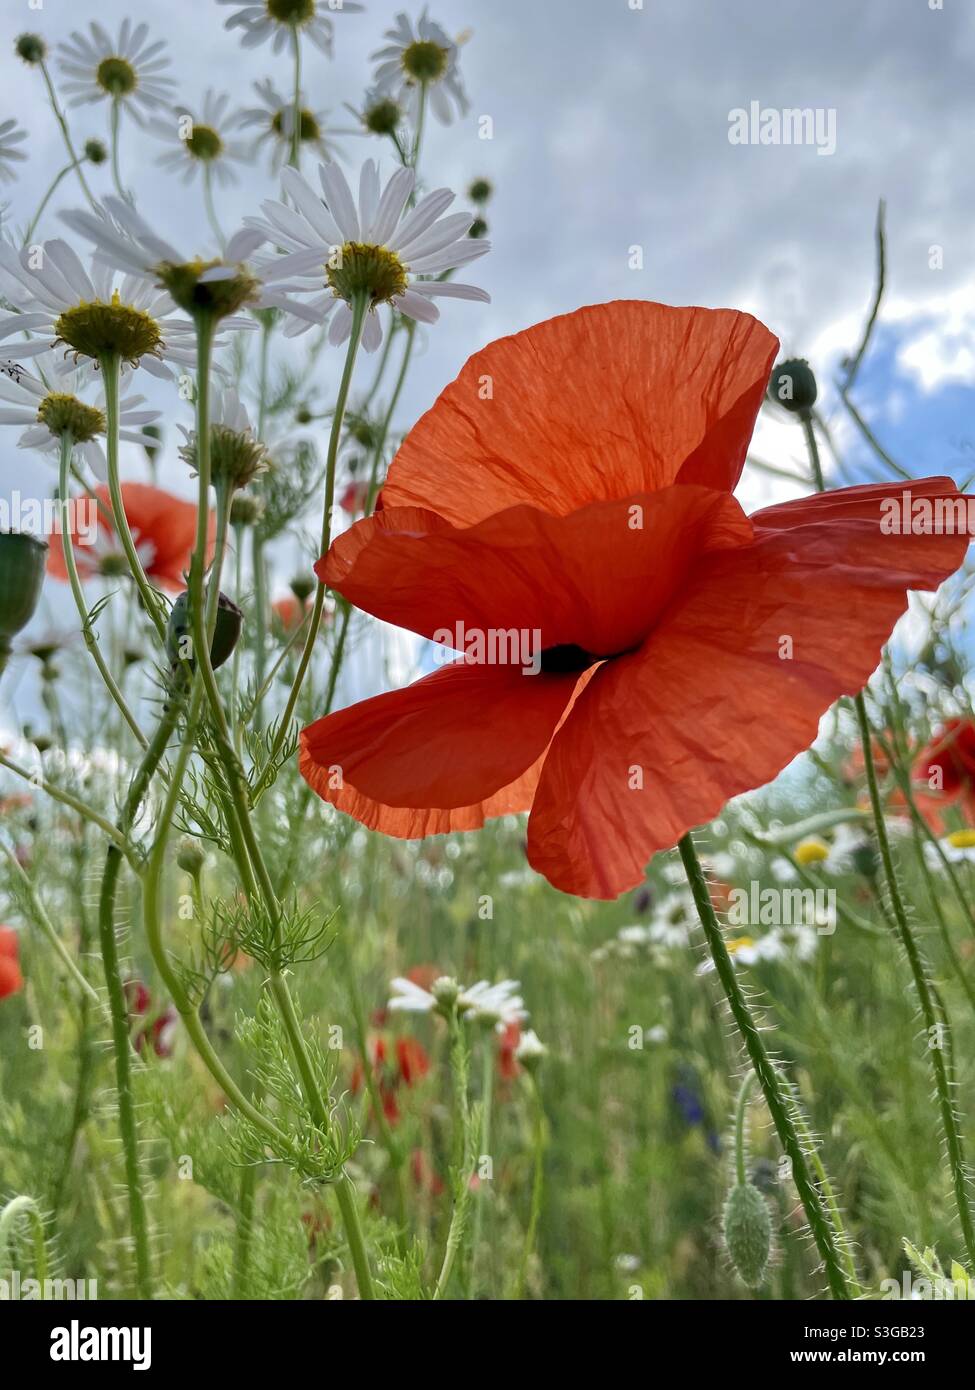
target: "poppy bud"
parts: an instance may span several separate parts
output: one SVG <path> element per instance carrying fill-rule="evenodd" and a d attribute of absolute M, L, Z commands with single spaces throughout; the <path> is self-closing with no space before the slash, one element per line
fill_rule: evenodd
<path fill-rule="evenodd" d="M 806 359 L 789 359 L 777 365 L 773 371 L 768 390 L 769 397 L 788 411 L 801 416 L 810 412 L 817 398 L 818 390 L 815 376 Z"/>
<path fill-rule="evenodd" d="M 298 575 L 290 583 L 291 591 L 300 604 L 304 604 L 315 589 L 316 583 L 313 577 L 306 575 Z"/>
<path fill-rule="evenodd" d="M 0 532 L 0 674 L 11 651 L 11 639 L 25 627 L 33 615 L 39 599 L 46 566 L 47 543 L 25 533 Z"/>
<path fill-rule="evenodd" d="M 240 637 L 243 621 L 243 613 L 222 591 L 219 596 L 216 622 L 211 643 L 211 665 L 215 671 L 230 657 Z M 167 652 L 174 669 L 186 660 L 192 670 L 194 666 L 191 654 L 192 642 L 188 591 L 184 590 L 177 598 L 170 613 L 167 634 Z"/>
<path fill-rule="evenodd" d="M 744 1283 L 751 1288 L 760 1287 L 765 1281 L 771 1246 L 771 1225 L 768 1208 L 765 1199 L 755 1186 L 747 1182 L 733 1187 L 726 1200 L 723 1217 L 723 1231 L 726 1248 L 737 1272 Z"/>

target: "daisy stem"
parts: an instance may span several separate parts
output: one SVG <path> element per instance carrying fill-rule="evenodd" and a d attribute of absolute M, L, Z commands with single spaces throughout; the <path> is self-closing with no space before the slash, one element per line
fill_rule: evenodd
<path fill-rule="evenodd" d="M 225 236 L 219 222 L 214 203 L 211 171 L 209 165 L 204 164 L 203 177 L 204 199 L 207 216 L 222 255 L 226 244 Z"/>
<path fill-rule="evenodd" d="M 292 38 L 294 77 L 293 90 L 291 146 L 289 165 L 300 171 L 301 121 L 301 104 L 300 97 L 301 75 L 301 60 L 300 37 L 297 25 L 293 24 L 291 30 Z"/>
<path fill-rule="evenodd" d="M 851 1293 L 836 1240 L 809 1171 L 805 1152 L 793 1119 L 794 1101 L 787 1095 L 778 1072 L 765 1047 L 761 1032 L 743 992 L 726 946 L 690 833 L 681 838 L 678 847 L 712 960 L 780 1141 L 791 1165 L 792 1177 L 823 1265 L 831 1292 L 837 1299 L 850 1299 Z"/>
<path fill-rule="evenodd" d="M 951 1093 L 950 1063 L 945 1060 L 951 1055 L 951 1032 L 949 1020 L 929 976 L 927 965 L 911 930 L 898 883 L 885 821 L 873 756 L 872 737 L 864 697 L 862 691 L 854 698 L 875 829 L 896 933 L 908 962 L 922 1014 L 959 1218 L 969 1263 L 975 1268 L 975 1233 L 969 1196 L 969 1182 L 965 1164 L 963 1140 Z"/>
<path fill-rule="evenodd" d="M 82 189 L 92 209 L 97 212 L 98 208 L 83 171 L 82 164 L 75 151 L 67 122 L 60 108 L 52 80 L 49 73 L 46 61 L 42 59 L 39 65 L 47 89 L 51 107 L 61 130 L 65 145 L 71 160 L 71 165 L 77 172 Z"/>
<path fill-rule="evenodd" d="M 112 101 L 111 114 L 111 164 L 113 181 L 118 195 L 126 202 L 130 201 L 121 180 L 119 159 L 120 131 L 120 121 L 121 105 L 119 100 L 116 96 Z"/>
<path fill-rule="evenodd" d="M 333 417 L 327 455 L 320 553 L 323 558 L 330 547 L 332 514 L 334 502 L 336 462 L 355 361 L 361 340 L 369 305 L 368 296 L 360 294 L 355 297 L 352 306 L 352 325 L 347 354 Z M 324 607 L 326 588 L 324 581 L 319 577 L 309 627 L 302 653 L 287 701 L 264 768 L 256 784 L 257 792 L 262 788 L 285 739 L 320 630 Z"/>
<path fill-rule="evenodd" d="M 124 508 L 119 471 L 120 377 L 120 359 L 117 351 L 100 354 L 99 360 L 102 372 L 106 406 L 106 427 L 109 495 L 112 503 L 113 521 L 146 612 L 154 626 L 161 641 L 165 642 L 166 622 L 162 616 L 160 595 L 150 585 L 133 541 Z"/>
<path fill-rule="evenodd" d="M 425 119 L 428 82 L 422 81 L 420 87 L 416 128 L 410 162 L 410 166 L 415 172 L 418 164 Z"/>
<path fill-rule="evenodd" d="M 817 490 L 821 492 L 825 490 L 825 486 L 818 445 L 816 438 L 814 421 L 811 412 L 805 410 L 801 417 L 802 426 L 804 431 L 814 483 Z"/>
<path fill-rule="evenodd" d="M 34 231 L 45 209 L 54 193 L 68 173 L 75 167 L 75 162 L 73 161 L 61 169 L 54 179 L 44 195 L 24 235 L 24 246 L 29 245 Z"/>
<path fill-rule="evenodd" d="M 255 717 L 258 724 L 263 725 L 263 693 L 268 620 L 266 570 L 263 548 L 264 541 L 259 523 L 252 527 L 252 564 L 254 591 L 254 610 L 256 622 L 254 643 L 255 659 L 255 684 L 258 694 L 255 704 Z M 275 322 L 273 314 L 263 314 L 261 318 L 261 333 L 258 389 L 259 393 L 257 435 L 260 440 L 264 440 L 268 406 L 267 402 L 270 344 Z"/>
<path fill-rule="evenodd" d="M 91 623 L 75 560 L 69 509 L 70 494 L 68 476 L 73 446 L 71 434 L 66 432 L 61 435 L 60 448 L 59 497 L 62 549 L 72 594 L 79 614 L 85 644 L 113 700 L 141 746 L 145 749 L 148 743 L 102 655 Z"/>
<path fill-rule="evenodd" d="M 450 1041 L 450 1066 L 454 1105 L 453 1168 L 453 1209 L 445 1245 L 441 1268 L 433 1296 L 435 1300 L 443 1299 L 448 1291 L 455 1261 L 463 1242 L 470 1201 L 470 1181 L 473 1174 L 471 1163 L 474 1141 L 471 1132 L 471 1121 L 468 1094 L 469 1066 L 470 1057 L 462 1026 L 455 1007 L 449 1017 Z"/>

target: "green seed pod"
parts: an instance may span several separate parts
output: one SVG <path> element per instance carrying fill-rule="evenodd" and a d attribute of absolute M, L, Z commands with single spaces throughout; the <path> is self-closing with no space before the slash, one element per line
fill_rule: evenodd
<path fill-rule="evenodd" d="M 306 602 L 316 588 L 316 579 L 310 575 L 297 575 L 290 583 L 291 592 L 300 603 Z"/>
<path fill-rule="evenodd" d="M 818 390 L 815 376 L 806 359 L 789 359 L 779 364 L 774 368 L 769 384 L 768 393 L 770 398 L 791 413 L 803 416 L 810 412 L 817 398 Z"/>
<path fill-rule="evenodd" d="M 222 591 L 219 596 L 215 629 L 211 645 L 211 663 L 214 670 L 218 669 L 231 655 L 240 637 L 243 621 L 243 613 Z M 167 634 L 167 652 L 174 668 L 185 662 L 193 670 L 192 649 L 192 632 L 189 614 L 189 592 L 184 590 L 177 598 L 170 613 Z"/>
<path fill-rule="evenodd" d="M 756 1187 L 749 1183 L 734 1185 L 726 1199 L 723 1216 L 723 1233 L 727 1251 L 740 1278 L 750 1288 L 759 1288 L 765 1282 L 771 1247 L 771 1222 L 766 1201 Z"/>
<path fill-rule="evenodd" d="M 10 655 L 12 639 L 27 625 L 34 613 L 39 599 L 46 567 L 47 543 L 26 533 L 0 532 L 0 673 Z"/>

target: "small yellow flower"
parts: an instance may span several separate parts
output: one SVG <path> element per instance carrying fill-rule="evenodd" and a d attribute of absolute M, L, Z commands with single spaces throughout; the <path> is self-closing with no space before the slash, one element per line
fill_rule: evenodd
<path fill-rule="evenodd" d="M 954 831 L 948 834 L 947 841 L 953 848 L 960 849 L 968 849 L 975 848 L 975 829 L 964 829 Z"/>
<path fill-rule="evenodd" d="M 754 946 L 754 939 L 748 936 L 742 936 L 726 942 L 729 954 L 733 955 L 742 950 Z"/>
<path fill-rule="evenodd" d="M 826 860 L 829 855 L 829 848 L 825 842 L 817 838 L 809 838 L 799 843 L 794 852 L 797 862 L 804 866 Z"/>

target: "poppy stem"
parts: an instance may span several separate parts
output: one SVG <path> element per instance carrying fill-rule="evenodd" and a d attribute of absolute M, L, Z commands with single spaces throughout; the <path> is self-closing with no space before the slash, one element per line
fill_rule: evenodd
<path fill-rule="evenodd" d="M 826 1274 L 831 1293 L 837 1299 L 850 1299 L 851 1292 L 836 1238 L 809 1170 L 806 1154 L 793 1118 L 795 1104 L 766 1049 L 761 1032 L 740 985 L 720 928 L 696 851 L 689 832 L 677 844 L 714 965 L 780 1141 L 791 1165 L 792 1176 Z"/>
<path fill-rule="evenodd" d="M 825 486 L 813 416 L 811 411 L 804 411 L 801 416 L 802 425 L 805 435 L 813 478 L 817 491 L 821 492 L 825 490 Z"/>
<path fill-rule="evenodd" d="M 950 1023 L 944 1006 L 920 949 L 911 931 L 896 875 L 873 758 L 872 737 L 864 697 L 862 691 L 854 698 L 876 835 L 895 929 L 910 968 L 923 1019 L 958 1212 L 969 1264 L 975 1268 L 975 1237 L 969 1192 L 969 1178 L 965 1163 L 963 1139 L 951 1092 L 955 1084 Z"/>

